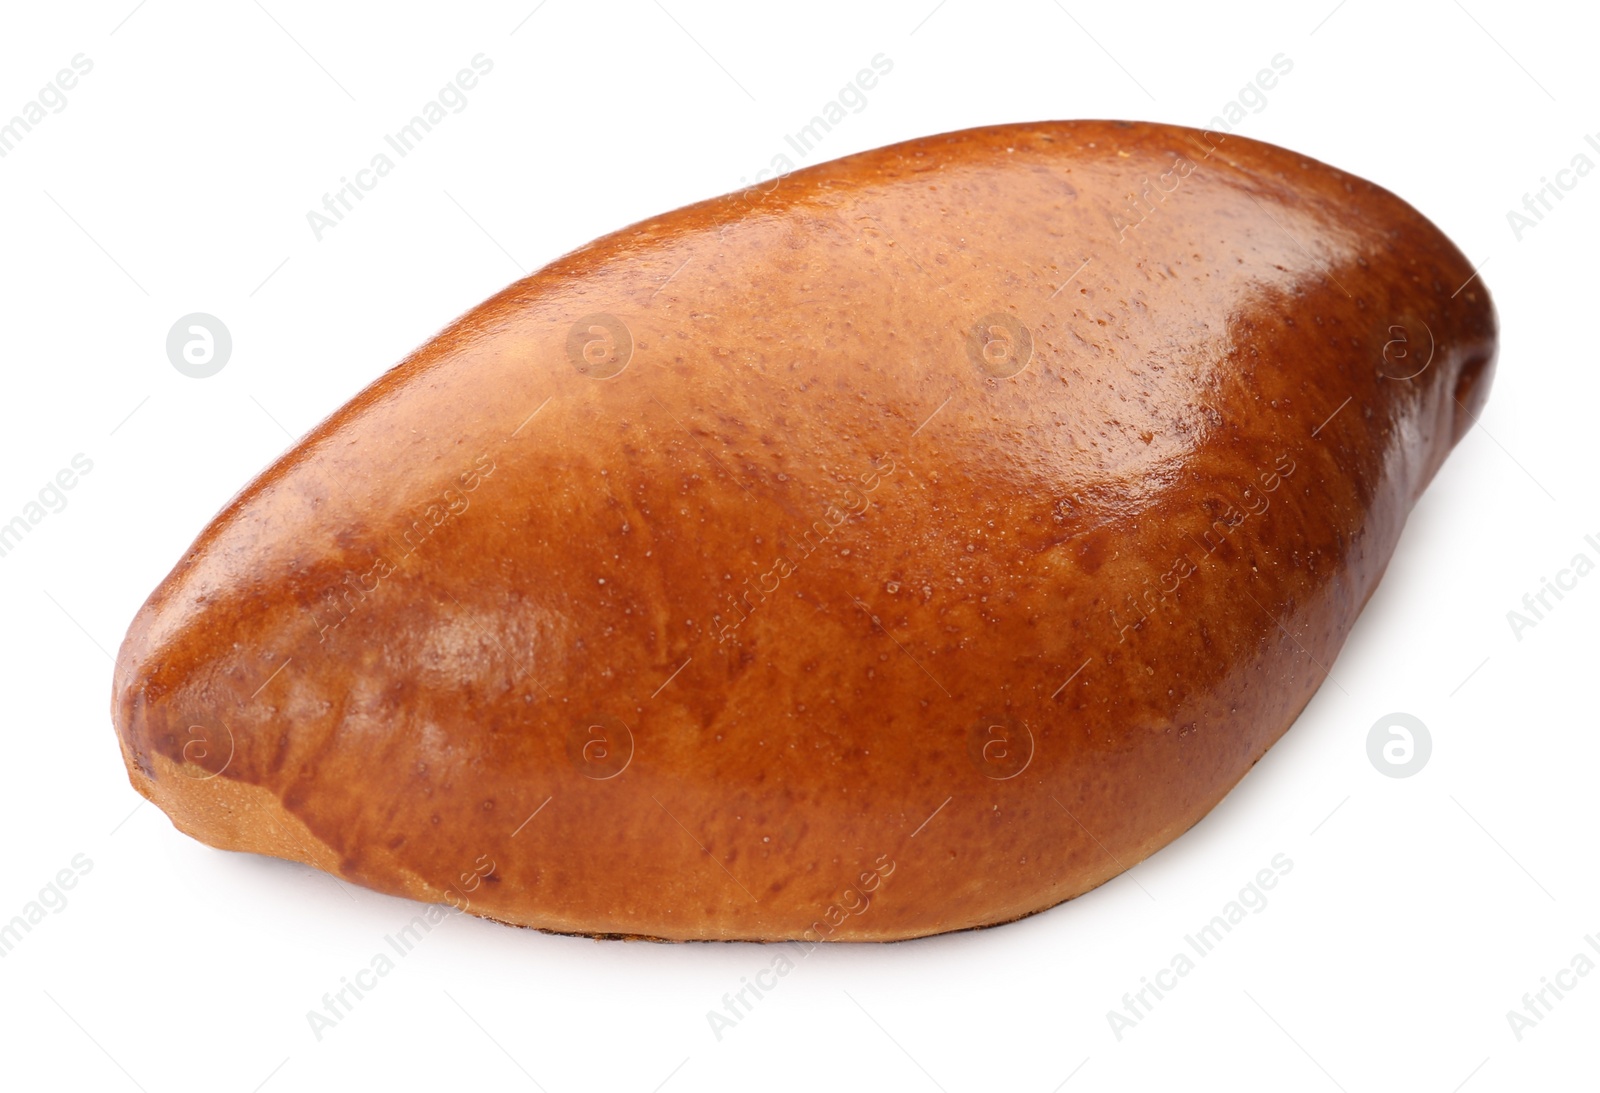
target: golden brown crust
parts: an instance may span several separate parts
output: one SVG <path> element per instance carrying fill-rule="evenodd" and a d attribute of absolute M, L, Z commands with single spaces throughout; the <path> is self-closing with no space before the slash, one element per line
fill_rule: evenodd
<path fill-rule="evenodd" d="M 1496 347 L 1493 307 L 1465 258 L 1423 216 L 1383 189 L 1279 147 L 1151 123 L 1056 122 L 967 130 L 864 153 L 623 229 L 558 260 L 473 310 L 339 411 L 229 503 L 135 618 L 117 663 L 112 712 L 135 786 L 206 843 L 302 860 L 372 888 L 557 932 L 673 939 L 891 940 L 1007 922 L 1089 891 L 1197 823 L 1286 729 L 1318 686 L 1381 573 L 1412 503 L 1484 400 Z"/>

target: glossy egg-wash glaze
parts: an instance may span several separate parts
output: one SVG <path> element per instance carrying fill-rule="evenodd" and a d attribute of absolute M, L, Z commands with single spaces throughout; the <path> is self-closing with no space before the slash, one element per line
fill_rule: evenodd
<path fill-rule="evenodd" d="M 860 154 L 630 226 L 558 260 L 474 309 L 336 413 L 245 489 L 207 528 L 135 618 L 117 662 L 112 710 L 133 786 L 207 844 L 304 860 L 354 883 L 544 930 L 679 939 L 898 939 L 1009 921 L 1079 895 L 1145 858 L 1202 818 L 1285 730 L 1316 690 L 1390 557 L 1408 510 L 1483 402 L 1495 351 L 1495 313 L 1467 260 L 1431 223 L 1386 190 L 1301 155 L 1250 140 L 1155 124 L 1058 122 L 967 130 Z"/>

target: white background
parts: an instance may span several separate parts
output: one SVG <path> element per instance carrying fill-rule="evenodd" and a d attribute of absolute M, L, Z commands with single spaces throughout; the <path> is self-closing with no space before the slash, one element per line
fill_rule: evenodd
<path fill-rule="evenodd" d="M 81 52 L 94 70 L 0 162 L 3 400 L 0 523 L 12 518 L 79 452 L 94 468 L 0 565 L 6 763 L 0 769 L 0 921 L 20 912 L 79 853 L 93 863 L 68 898 L 0 961 L 0 1084 L 19 1087 L 170 1090 L 407 1088 L 680 1089 L 1114 1090 L 1165 1088 L 1412 1090 L 1594 1089 L 1600 972 L 1585 978 L 1519 1041 L 1505 1016 L 1600 934 L 1593 798 L 1600 761 L 1594 691 L 1600 576 L 1589 576 L 1518 640 L 1506 615 L 1600 534 L 1594 475 L 1595 255 L 1600 173 L 1585 178 L 1518 241 L 1506 213 L 1571 161 L 1600 129 L 1595 16 L 1499 0 L 1195 5 L 907 0 L 762 6 L 695 0 L 492 2 L 445 14 L 441 5 L 127 1 L 9 6 L 0 20 L 0 118 L 9 117 Z M 645 216 L 736 188 L 785 151 L 800 165 L 922 135 L 992 122 L 1129 116 L 1205 126 L 1278 53 L 1294 67 L 1235 131 L 1295 148 L 1384 185 L 1422 209 L 1482 268 L 1504 326 L 1499 370 L 1487 408 L 1414 512 L 1390 569 L 1321 692 L 1295 726 L 1208 820 L 1147 862 L 1087 896 L 1012 926 L 896 945 L 820 947 L 719 1042 L 705 1015 L 774 957 L 767 946 L 592 943 L 452 916 L 319 1042 L 305 1018 L 418 909 L 292 864 L 211 850 L 179 834 L 129 787 L 108 716 L 111 656 L 140 603 L 220 505 L 289 443 L 452 318 L 560 253 Z M 305 216 L 479 52 L 495 65 L 468 99 L 319 243 Z M 1120 1040 L 1106 1018 L 1279 852 L 1295 863 L 1269 900 Z M 186 379 L 166 359 L 167 329 L 190 311 L 216 314 L 233 332 L 233 358 L 215 378 Z M 1387 778 L 1367 758 L 1368 729 L 1395 710 L 1425 721 L 1434 753 L 1415 777 Z M 880 52 L 894 69 L 806 159 L 784 142 Z"/>

